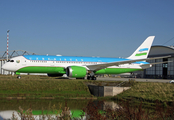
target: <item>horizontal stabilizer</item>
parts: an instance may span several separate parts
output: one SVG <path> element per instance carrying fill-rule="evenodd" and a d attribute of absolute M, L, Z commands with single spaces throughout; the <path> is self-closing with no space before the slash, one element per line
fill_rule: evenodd
<path fill-rule="evenodd" d="M 148 64 L 152 65 L 160 64 L 164 63 L 172 62 L 174 61 L 163 61 L 165 62 L 161 62 L 151 63 Z M 143 66 L 148 65 L 146 64 L 142 65 L 140 66 Z"/>

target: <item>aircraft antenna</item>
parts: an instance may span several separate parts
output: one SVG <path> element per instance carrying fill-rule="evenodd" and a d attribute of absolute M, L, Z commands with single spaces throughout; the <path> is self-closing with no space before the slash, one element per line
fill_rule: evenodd
<path fill-rule="evenodd" d="M 11 30 L 7 30 L 7 62 L 8 60 L 8 48 L 9 44 L 8 46 L 9 42 L 9 31 Z"/>

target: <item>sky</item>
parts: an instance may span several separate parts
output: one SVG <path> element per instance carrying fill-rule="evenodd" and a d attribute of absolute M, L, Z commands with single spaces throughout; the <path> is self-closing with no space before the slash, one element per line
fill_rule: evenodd
<path fill-rule="evenodd" d="M 7 30 L 10 30 L 9 35 L 9 51 L 14 50 L 23 50 L 43 55 L 47 54 L 51 55 L 80 56 L 121 57 L 129 57 L 148 36 L 156 36 L 152 45 L 166 45 L 164 46 L 174 45 L 174 0 L 0 0 L 0 55 L 6 50 L 7 38 Z"/>

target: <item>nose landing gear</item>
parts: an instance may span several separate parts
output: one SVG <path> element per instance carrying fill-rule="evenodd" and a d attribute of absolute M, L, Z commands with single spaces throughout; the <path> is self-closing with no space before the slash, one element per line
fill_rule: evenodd
<path fill-rule="evenodd" d="M 21 79 L 21 76 L 19 75 L 16 77 L 19 79 Z"/>
<path fill-rule="evenodd" d="M 16 77 L 19 79 L 21 79 L 20 72 L 16 72 L 15 74 L 19 76 Z"/>

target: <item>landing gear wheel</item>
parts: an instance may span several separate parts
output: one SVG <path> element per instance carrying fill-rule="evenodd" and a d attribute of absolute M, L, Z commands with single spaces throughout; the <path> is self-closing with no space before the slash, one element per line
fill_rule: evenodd
<path fill-rule="evenodd" d="M 93 75 L 92 80 L 96 80 L 96 76 L 95 78 Z"/>
<path fill-rule="evenodd" d="M 87 80 L 90 80 L 90 76 L 87 76 Z"/>
<path fill-rule="evenodd" d="M 22 79 L 21 78 L 20 74 L 19 76 L 17 76 L 18 79 Z"/>
<path fill-rule="evenodd" d="M 90 80 L 96 80 L 96 77 L 92 76 L 88 76 L 87 79 Z"/>

